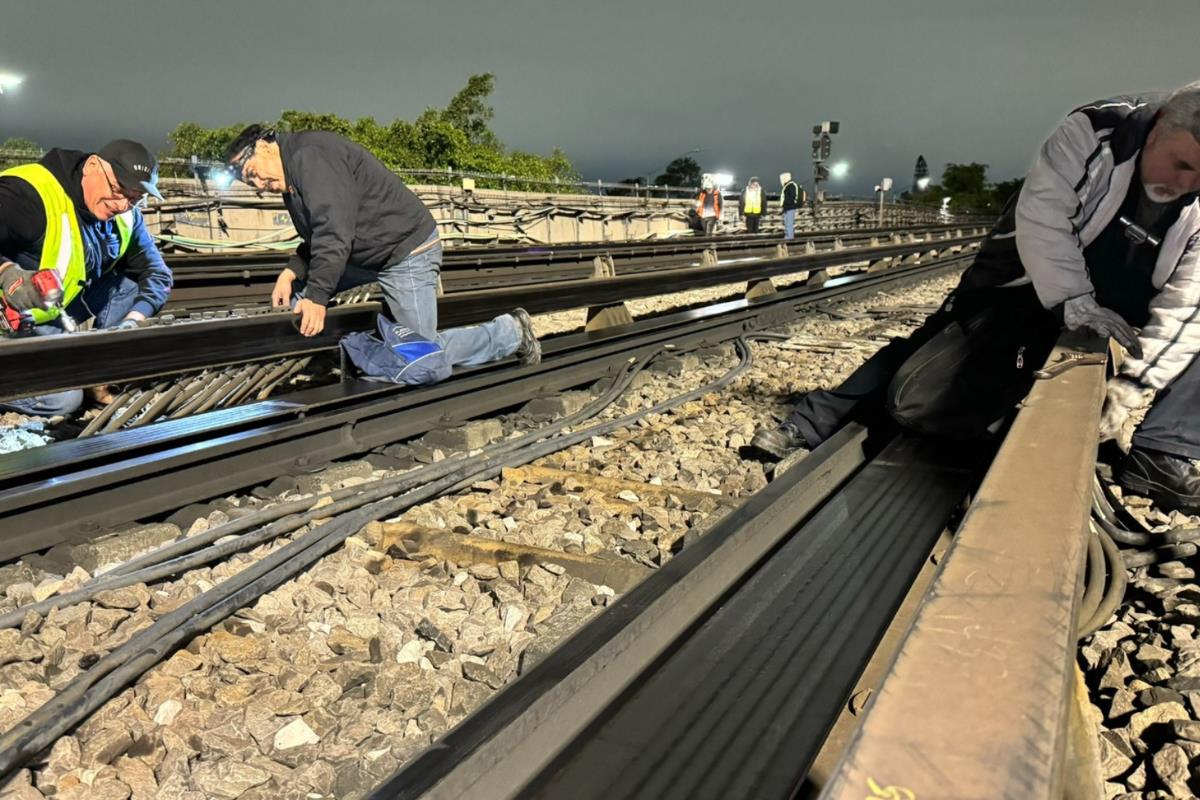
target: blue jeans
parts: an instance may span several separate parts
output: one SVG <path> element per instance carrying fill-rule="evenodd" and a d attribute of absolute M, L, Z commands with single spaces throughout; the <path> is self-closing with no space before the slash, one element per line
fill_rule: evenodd
<path fill-rule="evenodd" d="M 437 330 L 437 285 L 443 253 L 443 247 L 435 233 L 421 246 L 431 246 L 379 271 L 349 264 L 335 289 L 338 293 L 377 281 L 381 286 L 390 315 L 397 323 L 410 329 L 426 340 L 439 343 L 442 353 L 432 357 L 432 368 L 447 378 L 453 367 L 459 365 L 469 366 L 485 364 L 510 356 L 518 350 L 521 338 L 520 326 L 510 314 L 504 314 L 484 323 L 441 331 Z M 294 293 L 294 299 L 304 296 L 302 290 Z"/>
<path fill-rule="evenodd" d="M 794 240 L 794 226 L 797 213 L 797 209 L 787 209 L 782 212 L 785 235 L 785 240 Z"/>
<path fill-rule="evenodd" d="M 116 327 L 130 311 L 138 295 L 138 284 L 122 272 L 112 271 L 92 283 L 66 310 L 79 323 L 95 316 L 95 327 L 102 329 Z M 0 409 L 10 410 L 31 415 L 52 417 L 72 414 L 81 407 L 83 400 L 83 390 L 75 389 L 55 393 L 18 399 L 0 403 Z M 65 334 L 62 324 L 56 320 L 45 324 L 35 326 L 32 333 L 37 336 Z"/>
<path fill-rule="evenodd" d="M 1189 365 L 1165 388 L 1158 392 L 1148 412 L 1133 434 L 1132 443 L 1135 448 L 1153 450 L 1188 459 L 1200 460 L 1200 419 L 1195 412 L 1197 400 L 1200 400 L 1200 357 L 1194 357 Z"/>

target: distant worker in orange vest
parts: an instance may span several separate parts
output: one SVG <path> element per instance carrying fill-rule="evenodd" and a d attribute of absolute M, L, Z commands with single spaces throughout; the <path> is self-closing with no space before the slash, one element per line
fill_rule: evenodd
<path fill-rule="evenodd" d="M 698 197 L 696 210 L 703 223 L 703 235 L 712 236 L 721 213 L 722 200 L 720 189 L 716 187 L 712 177 L 706 174 L 702 178 L 702 189 Z"/>

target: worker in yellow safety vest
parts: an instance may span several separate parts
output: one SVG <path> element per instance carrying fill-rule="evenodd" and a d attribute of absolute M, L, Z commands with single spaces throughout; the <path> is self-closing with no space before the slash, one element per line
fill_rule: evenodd
<path fill-rule="evenodd" d="M 145 146 L 129 140 L 115 140 L 96 153 L 52 148 L 36 163 L 23 164 L 0 172 L 0 332 L 9 336 L 60 334 L 74 331 L 77 324 L 93 317 L 97 328 L 129 329 L 157 313 L 166 302 L 173 278 L 145 224 L 140 210 L 149 195 L 162 199 L 156 185 L 158 162 Z M 82 392 L 77 390 L 15 400 L 0 407 L 48 417 L 74 412 L 82 404 Z"/>
<path fill-rule="evenodd" d="M 742 213 L 745 218 L 747 233 L 754 234 L 758 232 L 761 216 L 766 212 L 767 200 L 762 187 L 757 177 L 751 177 L 747 185 L 743 190 L 741 208 Z"/>

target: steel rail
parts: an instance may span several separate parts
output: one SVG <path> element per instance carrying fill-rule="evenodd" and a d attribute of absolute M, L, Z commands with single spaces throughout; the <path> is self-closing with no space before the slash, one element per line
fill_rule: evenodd
<path fill-rule="evenodd" d="M 297 334 L 295 315 L 282 311 L 172 324 L 160 323 L 133 330 L 94 331 L 60 336 L 30 337 L 0 342 L 0 373 L 23 377 L 0 388 L 0 400 L 88 386 L 138 380 L 232 364 L 335 350 L 344 334 L 374 328 L 379 303 L 330 308 L 323 334 L 306 338 Z M 753 262 L 726 263 L 707 267 L 580 281 L 568 281 L 485 291 L 464 292 L 440 298 L 439 319 L 442 328 L 480 322 L 518 306 L 535 313 L 618 304 L 631 299 L 795 273 L 814 272 L 828 267 L 970 246 L 982 237 L 966 237 L 836 251 Z"/>
<path fill-rule="evenodd" d="M 1105 364 L 1100 359 L 1038 381 L 1024 402 L 941 566 L 940 572 L 882 681 L 859 730 L 822 796 L 823 800 L 860 800 L 863 796 L 934 798 L 990 797 L 1000 800 L 1059 800 L 1068 785 L 1079 797 L 1103 795 L 1098 777 L 1070 773 L 1072 742 L 1094 748 L 1094 739 L 1078 732 L 1070 721 L 1076 675 L 1078 612 L 1081 602 L 1097 444 L 1096 421 L 1105 392 Z M 1065 333 L 1046 363 L 1051 364 L 1069 354 L 1105 352 L 1099 340 Z"/>
<path fill-rule="evenodd" d="M 970 235 L 983 230 L 980 225 L 945 225 L 878 229 L 828 230 L 800 233 L 792 242 L 783 242 L 778 236 L 765 234 L 696 238 L 688 237 L 658 241 L 603 242 L 525 247 L 447 248 L 442 267 L 442 286 L 446 293 L 500 286 L 513 286 L 561 280 L 580 280 L 593 277 L 595 259 L 611 258 L 615 274 L 631 274 L 697 265 L 707 251 L 715 252 L 719 258 L 773 257 L 781 244 L 794 248 L 836 249 L 894 237 Z M 168 262 L 174 272 L 175 284 L 166 308 L 172 314 L 227 307 L 234 305 L 266 305 L 277 273 L 286 264 L 287 254 L 263 252 L 221 255 L 201 254 L 167 255 Z"/>

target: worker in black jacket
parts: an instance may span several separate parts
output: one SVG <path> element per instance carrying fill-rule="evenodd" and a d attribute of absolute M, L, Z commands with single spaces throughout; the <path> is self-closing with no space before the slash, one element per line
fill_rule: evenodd
<path fill-rule="evenodd" d="M 6 324 L 9 335 L 48 335 L 74 330 L 75 324 L 94 317 L 96 328 L 128 328 L 157 313 L 166 302 L 173 280 L 140 211 L 148 194 L 157 197 L 157 161 L 142 144 L 119 139 L 104 146 L 98 153 L 59 149 L 50 150 L 39 162 L 19 165 L 0 173 L 0 298 L 6 318 L 21 319 L 21 325 Z M 29 414 L 52 416 L 74 412 L 82 403 L 82 391 L 74 390 L 11 401 L 0 406 Z M 28 295 L 33 273 L 53 269 L 63 290 L 60 307 L 44 308 Z"/>
<path fill-rule="evenodd" d="M 236 178 L 261 191 L 280 193 L 302 243 L 278 278 L 272 294 L 273 306 L 293 305 L 303 336 L 314 336 L 324 329 L 327 304 L 337 292 L 378 281 L 393 322 L 388 329 L 406 343 L 389 349 L 406 363 L 421 362 L 421 380 L 408 371 L 398 382 L 432 382 L 448 375 L 453 364 L 482 364 L 517 353 L 526 364 L 540 360 L 540 349 L 528 314 L 520 308 L 477 326 L 437 331 L 437 284 L 443 252 L 435 221 L 420 199 L 390 170 L 363 147 L 331 132 L 277 133 L 265 125 L 251 125 L 228 146 L 226 160 Z M 394 381 L 395 375 L 349 347 L 350 357 L 371 376 Z"/>
<path fill-rule="evenodd" d="M 781 188 L 780 200 L 786 241 L 794 239 L 794 231 L 795 221 L 798 209 L 803 206 L 805 198 L 803 188 L 793 181 L 791 172 L 783 172 L 779 177 Z"/>

